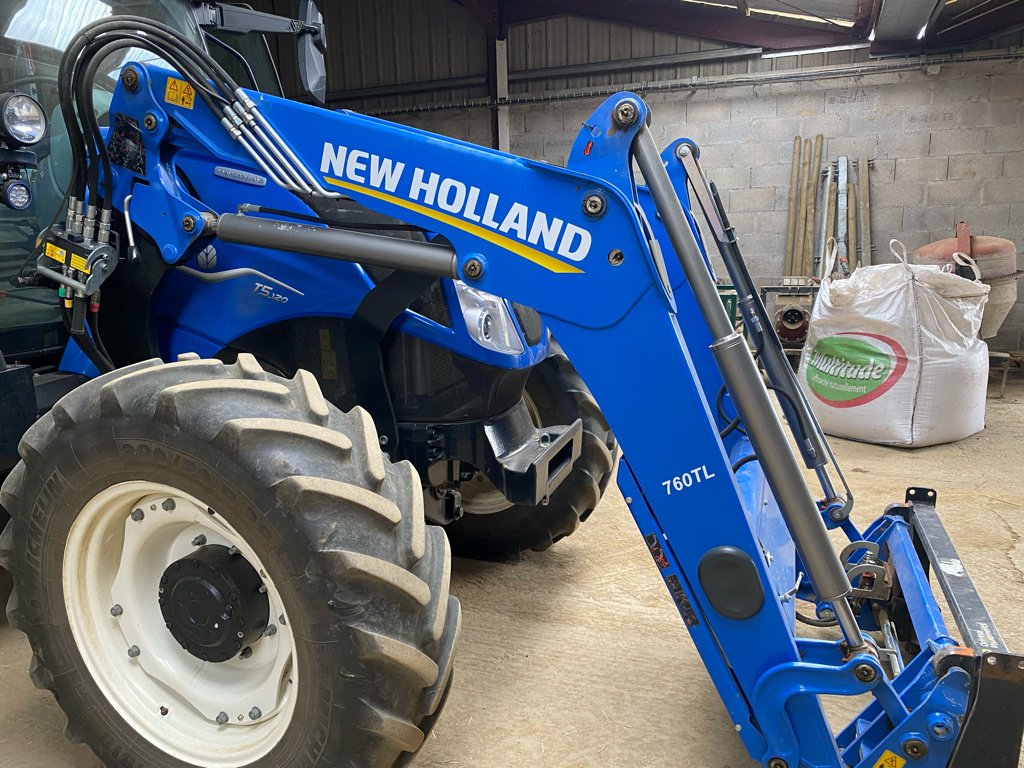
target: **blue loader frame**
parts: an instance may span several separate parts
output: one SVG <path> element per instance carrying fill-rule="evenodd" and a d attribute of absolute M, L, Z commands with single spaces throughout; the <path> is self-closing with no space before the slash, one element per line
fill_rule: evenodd
<path fill-rule="evenodd" d="M 213 353 L 221 341 L 196 329 L 223 322 L 234 333 L 266 317 L 246 314 L 242 282 L 199 289 L 188 273 L 211 244 L 229 268 L 296 275 L 312 286 L 351 262 L 383 265 L 454 278 L 539 311 L 594 394 L 624 450 L 618 484 L 750 757 L 768 768 L 1016 767 L 1024 721 L 1024 659 L 1008 652 L 964 570 L 929 566 L 959 560 L 935 512 L 935 491 L 916 487 L 862 532 L 849 520 L 853 494 L 834 490 L 827 444 L 791 375 L 777 366 L 781 348 L 763 314 L 716 191 L 704 178 L 696 145 L 681 139 L 659 153 L 650 134 L 648 107 L 638 95 L 623 92 L 610 98 L 585 121 L 565 169 L 344 111 L 332 112 L 249 91 L 239 93 L 280 149 L 280 167 L 290 167 L 320 194 L 344 193 L 371 209 L 444 236 L 436 243 L 398 243 L 250 210 L 235 212 L 236 186 L 220 195 L 208 164 L 272 179 L 251 191 L 254 203 L 312 215 L 300 196 L 272 182 L 281 172 L 248 150 L 200 101 L 186 107 L 167 98 L 170 71 L 132 63 L 140 79 L 135 90 L 119 86 L 109 113 L 138 121 L 145 153 L 162 161 L 145 168 L 114 165 L 111 198 L 161 215 L 148 217 L 148 230 L 168 263 L 188 269 L 168 283 L 163 298 L 167 352 Z M 692 189 L 737 288 L 755 354 L 724 313 L 691 204 Z M 871 703 L 839 730 L 828 723 L 819 696 L 871 694 Z M 794 605 L 797 598 L 815 602 L 819 621 L 837 626 L 839 637 L 828 640 L 797 636 Z M 943 588 L 958 625 L 960 640 L 953 638 L 929 586 L 930 569 Z M 327 289 L 309 292 L 318 312 L 350 300 Z M 204 185 L 201 201 L 166 168 L 177 168 Z M 828 528 L 841 528 L 851 543 L 838 555 L 829 543 Z M 272 308 L 282 316 L 311 307 L 296 300 Z M 793 451 L 770 393 L 774 391 L 798 450 Z M 812 494 L 802 469 L 813 469 L 821 487 Z M 411 331 L 437 338 L 438 328 Z M 647 185 L 634 178 L 633 160 Z"/>

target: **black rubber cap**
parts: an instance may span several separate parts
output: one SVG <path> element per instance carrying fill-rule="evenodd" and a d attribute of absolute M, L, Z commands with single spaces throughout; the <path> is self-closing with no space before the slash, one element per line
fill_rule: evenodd
<path fill-rule="evenodd" d="M 757 614 L 764 605 L 765 595 L 764 588 L 752 558 L 745 552 L 733 546 L 721 546 L 708 551 L 701 559 L 698 568 L 699 580 L 712 607 L 722 616 L 734 620 L 746 620 Z"/>

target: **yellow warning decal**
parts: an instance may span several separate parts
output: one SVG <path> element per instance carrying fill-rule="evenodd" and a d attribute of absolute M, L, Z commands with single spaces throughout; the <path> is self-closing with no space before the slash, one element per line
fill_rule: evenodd
<path fill-rule="evenodd" d="M 88 266 L 87 260 L 81 256 L 73 254 L 72 253 L 70 261 L 70 266 L 74 269 L 86 274 L 90 274 L 91 270 Z"/>
<path fill-rule="evenodd" d="M 897 755 L 890 750 L 886 750 L 881 756 L 872 768 L 904 768 L 907 761 L 903 758 Z"/>
<path fill-rule="evenodd" d="M 46 256 L 56 261 L 63 263 L 67 255 L 67 251 L 52 243 L 47 242 L 45 246 L 45 252 Z"/>
<path fill-rule="evenodd" d="M 165 102 L 191 110 L 194 106 L 195 98 L 195 90 L 189 83 L 172 77 L 168 77 L 165 92 Z"/>

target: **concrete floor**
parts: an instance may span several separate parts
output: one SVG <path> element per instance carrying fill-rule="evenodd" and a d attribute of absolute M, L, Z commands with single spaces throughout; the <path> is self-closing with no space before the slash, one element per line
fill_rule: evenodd
<path fill-rule="evenodd" d="M 451 586 L 464 605 L 464 626 L 454 688 L 444 715 L 415 762 L 417 768 L 465 767 L 597 768 L 659 766 L 698 768 L 747 768 L 751 765 L 618 492 L 613 491 L 580 532 L 545 553 L 535 553 L 512 565 L 456 561 Z M 957 444 L 907 451 L 836 440 L 833 445 L 857 492 L 860 523 L 877 515 L 889 502 L 900 501 L 908 484 L 937 487 L 941 513 L 1010 647 L 1024 650 L 1024 447 L 1024 384 L 1017 373 L 1003 400 L 990 399 L 987 430 Z M 7 768 L 102 768 L 87 749 L 66 744 L 62 736 L 62 716 L 49 695 L 33 690 L 27 679 L 28 650 L 25 638 L 2 622 L 0 626 L 0 766 Z"/>

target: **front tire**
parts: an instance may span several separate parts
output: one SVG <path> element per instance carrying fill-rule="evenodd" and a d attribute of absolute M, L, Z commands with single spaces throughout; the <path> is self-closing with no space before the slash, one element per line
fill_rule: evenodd
<path fill-rule="evenodd" d="M 572 424 L 577 418 L 582 421 L 583 434 L 581 454 L 571 472 L 551 496 L 547 505 L 531 506 L 513 505 L 481 474 L 462 484 L 463 517 L 445 527 L 454 553 L 460 556 L 490 559 L 503 559 L 516 556 L 527 550 L 546 550 L 554 543 L 576 531 L 581 522 L 586 521 L 600 501 L 612 477 L 619 450 L 610 428 L 595 400 L 563 351 L 552 341 L 552 354 L 532 369 L 526 384 L 524 396 L 537 426 Z"/>
<path fill-rule="evenodd" d="M 409 463 L 390 464 L 381 454 L 372 422 L 362 408 L 343 414 L 324 400 L 311 374 L 300 370 L 291 381 L 264 372 L 251 356 L 242 354 L 234 365 L 194 358 L 167 366 L 152 360 L 107 374 L 76 389 L 27 432 L 19 449 L 23 459 L 3 485 L 0 502 L 13 516 L 0 541 L 0 559 L 16 581 L 7 609 L 12 624 L 28 634 L 33 652 L 31 675 L 37 686 L 50 690 L 68 717 L 68 737 L 88 744 L 107 765 L 129 768 L 313 768 L 332 766 L 390 766 L 418 749 L 447 691 L 461 610 L 448 591 L 450 553 L 442 530 L 424 527 L 418 477 Z M 198 568 L 195 552 L 220 548 L 210 582 L 231 568 L 235 585 L 258 573 L 259 589 L 239 587 L 230 611 L 210 614 L 184 600 L 181 617 L 161 614 L 163 580 L 175 564 Z M 258 618 L 261 632 L 240 622 L 245 649 L 228 644 L 229 659 L 203 658 L 214 651 L 196 646 L 224 616 Z"/>

